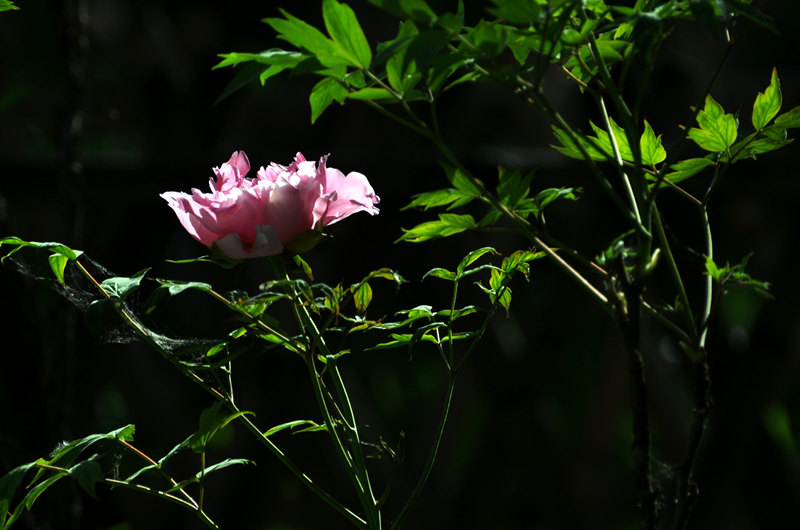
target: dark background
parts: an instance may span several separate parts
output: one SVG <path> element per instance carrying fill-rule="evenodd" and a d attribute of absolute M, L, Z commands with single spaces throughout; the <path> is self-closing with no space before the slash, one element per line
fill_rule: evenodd
<path fill-rule="evenodd" d="M 256 168 L 271 161 L 287 164 L 298 150 L 312 160 L 331 152 L 330 166 L 366 174 L 381 197 L 381 216 L 358 215 L 334 227 L 335 239 L 306 254 L 320 281 L 353 283 L 371 268 L 391 266 L 411 281 L 399 292 L 378 284 L 372 315 L 421 303 L 445 304 L 449 294 L 440 282 L 420 279 L 430 266 L 453 267 L 465 252 L 489 243 L 505 253 L 526 246 L 521 238 L 469 234 L 423 245 L 392 244 L 401 230 L 430 216 L 400 209 L 416 193 L 446 185 L 433 147 L 359 103 L 331 107 L 312 127 L 307 97 L 315 79 L 282 75 L 263 87 L 253 84 L 215 105 L 234 70 L 211 71 L 218 52 L 257 51 L 281 44 L 260 18 L 278 14 L 274 3 L 98 0 L 66 2 L 18 2 L 21 11 L 0 14 L 0 235 L 65 242 L 122 276 L 152 265 L 154 276 L 210 281 L 221 288 L 254 287 L 270 274 L 263 264 L 249 263 L 233 274 L 210 266 L 170 265 L 163 260 L 201 255 L 205 250 L 185 233 L 158 193 L 204 187 L 212 168 L 243 148 Z M 631 466 L 629 396 L 624 354 L 612 320 L 548 263 L 538 262 L 530 284 L 516 283 L 511 317 L 497 316 L 483 345 L 460 375 L 450 421 L 431 482 L 407 523 L 407 528 L 635 528 L 637 519 Z M 798 215 L 797 146 L 736 165 L 720 188 L 710 211 L 718 260 L 735 262 L 753 251 L 748 272 L 773 284 L 774 301 L 732 292 L 710 334 L 716 406 L 698 466 L 701 494 L 690 528 L 760 529 L 796 528 L 800 522 L 800 461 L 790 433 L 769 428 L 784 411 L 791 425 L 800 425 L 800 394 L 796 385 L 800 348 L 794 254 Z M 135 423 L 137 447 L 158 458 L 193 431 L 209 399 L 144 345 L 100 342 L 85 329 L 80 312 L 46 286 L 5 267 L 0 269 L 3 345 L 0 360 L 0 473 L 47 454 L 60 441 Z M 535 186 L 574 185 L 587 187 L 581 202 L 553 207 L 549 225 L 556 235 L 591 256 L 602 250 L 624 225 L 579 164 L 554 153 L 547 119 L 494 86 L 462 86 L 440 101 L 444 135 L 468 167 L 491 182 L 499 165 L 538 170 Z M 432 438 L 446 377 L 433 351 L 395 351 L 354 356 L 343 366 L 368 440 L 396 445 L 404 431 L 405 459 L 385 513 L 390 520 L 413 487 Z M 303 488 L 241 429 L 233 427 L 210 458 L 253 457 L 259 465 L 230 468 L 208 479 L 207 508 L 222 528 L 294 529 L 347 527 L 333 511 Z M 781 76 L 785 110 L 800 104 L 796 2 L 762 2 L 762 8 L 774 18 L 779 36 L 746 22 L 736 28 L 737 44 L 712 94 L 728 111 L 739 112 L 746 129 L 754 96 L 767 85 L 773 65 Z M 700 26 L 678 26 L 667 42 L 649 86 L 645 115 L 670 150 L 723 53 L 724 43 Z M 99 503 L 65 480 L 43 495 L 20 528 L 198 528 L 202 525 L 180 508 L 135 493 L 99 488 Z M 656 324 L 645 322 L 656 474 L 669 476 L 683 456 L 691 413 L 691 387 L 686 364 Z M 316 415 L 304 368 L 290 353 L 273 351 L 245 356 L 236 372 L 239 406 L 256 411 L 261 427 Z M 350 493 L 322 434 L 277 437 L 278 442 L 316 480 L 346 500 Z M 166 331 L 201 336 L 222 336 L 232 325 L 212 302 L 189 296 L 158 314 Z M 585 121 L 590 105 L 561 75 L 552 74 L 547 91 L 567 117 Z M 394 36 L 396 21 L 370 5 L 352 3 L 372 44 Z M 663 207 L 673 230 L 698 247 L 698 221 L 682 202 L 666 197 Z M 321 18 L 317 2 L 286 2 L 289 11 L 314 24 Z M 179 477 L 193 473 L 199 464 L 189 455 L 175 463 Z M 465 286 L 464 303 L 483 300 L 477 287 Z M 391 468 L 378 461 L 375 472 L 384 480 Z M 477 20 L 482 9 L 468 5 L 468 15 Z"/>

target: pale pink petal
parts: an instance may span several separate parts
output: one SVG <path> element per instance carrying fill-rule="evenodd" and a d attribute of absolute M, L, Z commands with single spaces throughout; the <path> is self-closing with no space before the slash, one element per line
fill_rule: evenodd
<path fill-rule="evenodd" d="M 380 200 L 364 175 L 356 172 L 352 172 L 345 176 L 336 168 L 326 168 L 325 176 L 326 180 L 325 190 L 326 196 L 335 193 L 335 197 L 328 206 L 323 222 L 324 226 L 337 222 L 357 212 L 364 211 L 372 215 L 378 214 L 379 210 L 376 206 Z"/>
<path fill-rule="evenodd" d="M 283 245 L 274 227 L 271 226 L 259 225 L 256 230 L 256 235 L 254 245 L 248 245 L 243 242 L 237 233 L 232 233 L 215 241 L 213 244 L 218 250 L 231 259 L 244 259 L 274 255 L 280 254 L 283 250 Z"/>

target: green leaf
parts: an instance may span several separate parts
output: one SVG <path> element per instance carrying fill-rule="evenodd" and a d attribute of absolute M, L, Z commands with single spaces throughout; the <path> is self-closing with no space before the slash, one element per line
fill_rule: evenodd
<path fill-rule="evenodd" d="M 430 276 L 451 281 L 456 281 L 456 275 L 454 272 L 447 270 L 443 268 L 435 268 L 426 272 L 423 276 L 423 280 Z"/>
<path fill-rule="evenodd" d="M 311 122 L 314 123 L 327 107 L 334 101 L 336 101 L 341 104 L 347 95 L 347 89 L 337 80 L 331 77 L 325 77 L 313 87 L 309 96 L 309 100 L 311 107 Z"/>
<path fill-rule="evenodd" d="M 197 472 L 197 474 L 178 483 L 165 492 L 167 493 L 171 493 L 179 490 L 191 484 L 199 482 L 201 478 L 206 476 L 214 472 L 233 465 L 254 464 L 254 462 L 250 460 L 237 458 L 230 458 L 223 461 L 207 467 L 203 470 Z"/>
<path fill-rule="evenodd" d="M 497 254 L 497 252 L 494 248 L 490 247 L 485 247 L 472 251 L 465 256 L 458 265 L 456 275 L 460 277 L 469 266 L 476 261 L 481 257 L 488 253 Z"/>
<path fill-rule="evenodd" d="M 285 18 L 268 18 L 263 21 L 278 32 L 280 37 L 297 47 L 307 51 L 315 56 L 319 63 L 327 67 L 348 66 L 359 66 L 352 59 L 345 55 L 339 46 L 314 27 L 282 10 L 281 12 Z"/>
<path fill-rule="evenodd" d="M 20 9 L 9 0 L 0 0 L 0 12 L 12 10 L 18 10 Z M 0 512 L 0 513 L 4 513 L 5 512 Z"/>
<path fill-rule="evenodd" d="M 584 136 L 576 133 L 576 138 L 577 142 L 573 140 L 567 132 L 555 126 L 552 126 L 556 138 L 561 144 L 561 146 L 551 145 L 556 150 L 568 157 L 580 160 L 584 160 L 585 157 L 580 148 L 586 153 L 589 159 L 601 161 L 612 160 L 613 158 L 610 149 L 610 141 L 608 144 L 609 151 L 605 152 L 598 149 L 600 147 L 596 138 L 594 143 L 590 143 Z"/>
<path fill-rule="evenodd" d="M 36 462 L 34 461 L 16 467 L 0 478 L 0 526 L 5 519 L 5 515 L 8 511 L 16 491 L 25 475 L 28 471 L 36 465 Z"/>
<path fill-rule="evenodd" d="M 256 54 L 252 53 L 243 53 L 235 52 L 224 54 L 218 54 L 223 59 L 219 63 L 212 67 L 212 69 L 217 69 L 229 66 L 234 66 L 241 63 L 248 62 L 252 62 L 272 66 L 282 66 L 287 68 L 295 66 L 306 57 L 302 53 L 294 51 L 288 51 L 277 48 L 272 48 Z"/>
<path fill-rule="evenodd" d="M 778 113 L 782 105 L 782 96 L 780 86 L 780 82 L 777 74 L 777 70 L 773 67 L 770 84 L 763 93 L 759 93 L 756 98 L 753 108 L 752 117 L 752 122 L 754 127 L 757 131 L 763 129 Z"/>
<path fill-rule="evenodd" d="M 65 282 L 64 279 L 64 274 L 66 266 L 70 258 L 62 254 L 54 253 L 49 256 L 48 259 L 51 269 L 55 275 L 59 283 L 63 286 Z"/>
<path fill-rule="evenodd" d="M 665 179 L 673 183 L 677 183 L 687 179 L 695 175 L 705 168 L 714 165 L 713 161 L 707 158 L 691 158 L 679 162 L 670 166 L 673 171 L 665 175 Z"/>
<path fill-rule="evenodd" d="M 447 205 L 449 210 L 462 206 L 472 201 L 477 196 L 454 188 L 447 188 L 419 194 L 414 196 L 412 202 L 402 208 L 403 210 L 415 207 L 422 207 L 426 210 L 434 207 L 445 206 Z"/>
<path fill-rule="evenodd" d="M 144 275 L 151 269 L 147 268 L 137 272 L 133 277 L 115 277 L 106 279 L 101 283 L 101 287 L 112 297 L 123 299 L 136 289 L 138 288 Z"/>
<path fill-rule="evenodd" d="M 372 59 L 372 55 L 369 45 L 362 29 L 352 9 L 347 5 L 334 0 L 323 0 L 322 7 L 324 21 L 328 32 L 334 42 L 355 65 L 365 69 L 369 68 Z"/>
<path fill-rule="evenodd" d="M 189 444 L 194 452 L 200 453 L 204 452 L 211 441 L 217 433 L 235 419 L 241 416 L 255 414 L 250 411 L 238 411 L 233 413 L 225 414 L 221 402 L 216 402 L 211 406 L 204 410 L 200 418 L 198 431 L 190 437 Z"/>
<path fill-rule="evenodd" d="M 705 108 L 698 113 L 697 118 L 700 128 L 689 129 L 688 136 L 699 145 L 702 149 L 713 152 L 722 152 L 727 150 L 735 141 L 737 137 L 737 123 L 735 117 L 730 114 L 726 114 L 721 106 L 709 95 L 706 99 Z"/>
<path fill-rule="evenodd" d="M 775 121 L 775 126 L 785 129 L 794 128 L 800 127 L 800 106 L 797 106 L 789 111 L 778 116 Z"/>
<path fill-rule="evenodd" d="M 612 118 L 609 118 L 610 128 L 614 135 L 614 139 L 616 143 L 620 156 L 624 161 L 633 162 L 633 155 L 624 129 L 617 124 Z M 614 151 L 609 133 L 604 129 L 602 129 L 590 121 L 590 125 L 595 132 L 596 136 L 594 139 L 599 145 L 599 146 L 610 158 L 614 158 Z"/>
<path fill-rule="evenodd" d="M 272 427 L 264 433 L 264 436 L 268 437 L 281 431 L 289 428 L 294 433 L 296 427 L 303 426 L 311 427 L 314 430 L 323 430 L 327 428 L 323 425 L 320 425 L 310 420 L 296 420 L 288 422 Z M 307 429 L 302 429 L 296 432 L 313 432 Z"/>
<path fill-rule="evenodd" d="M 70 468 L 69 473 L 87 493 L 92 498 L 97 499 L 95 484 L 104 480 L 104 476 L 100 465 L 92 458 L 81 462 Z"/>
<path fill-rule="evenodd" d="M 22 501 L 26 509 L 30 510 L 33 505 L 40 495 L 50 486 L 60 479 L 69 474 L 67 471 L 63 471 L 56 474 L 41 482 L 31 489 Z"/>
<path fill-rule="evenodd" d="M 472 178 L 459 169 L 443 164 L 447 179 L 455 188 L 465 193 L 476 197 L 481 196 L 483 192 L 482 185 L 480 185 Z"/>
<path fill-rule="evenodd" d="M 643 164 L 653 166 L 665 160 L 667 155 L 661 141 L 661 135 L 656 136 L 650 124 L 646 120 L 644 121 L 645 129 L 640 140 L 641 155 Z"/>
<path fill-rule="evenodd" d="M 409 230 L 403 229 L 404 233 L 397 241 L 421 242 L 440 237 L 447 237 L 471 229 L 477 228 L 477 224 L 471 215 L 461 215 L 444 213 L 439 215 L 439 221 L 431 221 L 420 224 Z"/>
<path fill-rule="evenodd" d="M 369 101 L 376 100 L 374 101 L 389 100 L 396 100 L 394 94 L 385 88 L 373 87 L 369 87 L 352 92 L 347 92 L 345 96 L 349 99 Z"/>
<path fill-rule="evenodd" d="M 367 308 L 371 302 L 373 295 L 372 289 L 368 282 L 362 282 L 356 289 L 353 295 L 356 308 L 359 314 L 365 313 Z"/>

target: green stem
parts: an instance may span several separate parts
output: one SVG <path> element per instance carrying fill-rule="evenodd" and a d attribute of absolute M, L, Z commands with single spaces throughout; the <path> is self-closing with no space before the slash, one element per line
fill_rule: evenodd
<path fill-rule="evenodd" d="M 455 383 L 455 374 L 451 372 L 448 378 L 448 383 L 445 395 L 444 404 L 440 417 L 436 434 L 425 468 L 414 490 L 391 527 L 391 530 L 398 530 L 401 526 L 419 497 L 427 482 L 434 466 L 449 414 L 453 396 Z"/>
<path fill-rule="evenodd" d="M 669 271 L 679 296 L 686 322 L 686 327 L 692 344 L 696 343 L 697 335 L 697 325 L 694 319 L 689 299 L 679 270 L 670 247 L 660 216 L 658 209 L 654 208 L 652 213 L 656 236 L 658 239 L 662 253 L 666 256 Z"/>
<path fill-rule="evenodd" d="M 219 526 L 203 511 L 194 506 L 183 499 L 168 493 L 143 485 L 109 478 L 105 478 L 104 482 L 112 486 L 124 488 L 148 494 L 168 501 L 184 507 L 193 512 L 207 527 L 218 530 Z"/>
<path fill-rule="evenodd" d="M 240 415 L 237 419 L 245 424 L 246 428 L 275 456 L 279 459 L 283 465 L 305 485 L 358 528 L 366 528 L 366 522 L 335 499 L 317 485 L 290 460 L 281 450 L 258 429 L 246 415 Z M 223 402 L 233 412 L 241 412 L 231 400 L 209 385 L 199 376 L 180 362 L 172 355 L 161 347 L 139 323 L 124 309 L 119 308 L 118 312 L 125 321 L 168 362 L 194 382 L 217 399 Z M 74 263 L 87 278 L 107 299 L 111 296 L 84 267 L 77 259 Z M 192 504 L 177 497 L 167 494 L 161 494 L 171 500 L 176 498 L 179 503 Z M 120 485 L 148 490 L 149 488 L 134 485 L 130 486 L 120 481 Z"/>
<path fill-rule="evenodd" d="M 271 260 L 277 276 L 287 281 L 294 311 L 298 324 L 304 332 L 310 335 L 312 343 L 304 354 L 317 404 L 324 417 L 328 432 L 338 455 L 352 481 L 365 513 L 367 528 L 381 529 L 380 508 L 375 499 L 370 483 L 357 426 L 351 403 L 335 363 L 335 358 L 331 353 L 324 339 L 304 304 L 298 301 L 298 295 L 294 288 L 283 261 L 279 257 Z M 325 358 L 344 410 L 344 424 L 351 436 L 350 445 L 353 455 L 348 452 L 344 445 L 332 416 L 323 392 L 321 377 L 316 369 L 313 350 L 315 346 L 320 350 Z"/>

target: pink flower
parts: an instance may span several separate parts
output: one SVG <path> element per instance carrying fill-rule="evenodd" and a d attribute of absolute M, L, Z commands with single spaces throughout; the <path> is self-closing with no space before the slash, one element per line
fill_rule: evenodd
<path fill-rule="evenodd" d="M 196 239 L 208 247 L 214 247 L 231 259 L 241 259 L 275 255 L 284 251 L 299 252 L 311 249 L 321 236 L 323 228 L 362 210 L 377 215 L 379 198 L 363 174 L 352 171 L 346 176 L 338 169 L 326 167 L 327 156 L 322 157 L 318 166 L 299 153 L 288 167 L 272 163 L 266 168 L 260 168 L 255 178 L 245 178 L 251 166 L 244 151 L 237 151 L 220 168 L 214 168 L 215 178 L 210 179 L 211 193 L 205 193 L 193 188 L 191 194 L 180 192 L 168 192 L 161 194 L 176 214 L 183 227 Z"/>

